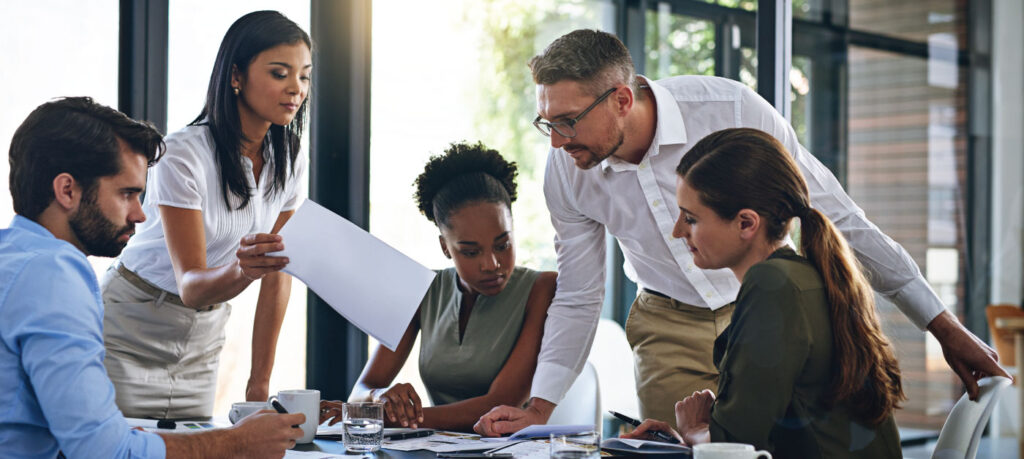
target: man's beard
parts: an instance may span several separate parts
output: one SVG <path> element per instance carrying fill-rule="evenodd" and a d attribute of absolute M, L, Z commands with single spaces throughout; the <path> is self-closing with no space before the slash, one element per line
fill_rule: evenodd
<path fill-rule="evenodd" d="M 588 147 L 584 147 L 591 153 L 592 157 L 588 163 L 580 167 L 580 168 L 585 170 L 593 168 L 609 157 L 615 154 L 624 142 L 624 133 L 620 132 L 617 141 L 609 148 L 605 151 L 601 153 L 596 152 Z M 571 146 L 563 146 L 563 148 L 572 147 Z"/>
<path fill-rule="evenodd" d="M 119 237 L 134 230 L 134 223 L 120 227 L 106 218 L 97 204 L 96 199 L 97 192 L 94 190 L 85 194 L 79 208 L 69 219 L 69 225 L 88 255 L 107 257 L 115 257 L 119 255 L 127 243 L 119 241 Z"/>

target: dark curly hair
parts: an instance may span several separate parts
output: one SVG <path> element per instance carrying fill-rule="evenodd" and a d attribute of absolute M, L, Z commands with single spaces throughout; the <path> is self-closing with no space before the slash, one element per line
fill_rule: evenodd
<path fill-rule="evenodd" d="M 448 226 L 448 219 L 453 212 L 470 202 L 484 202 L 503 203 L 510 207 L 516 199 L 516 185 L 517 168 L 516 163 L 507 161 L 495 150 L 489 149 L 482 142 L 472 143 L 453 143 L 442 154 L 431 157 L 423 171 L 414 182 L 416 189 L 415 197 L 419 210 L 432 222 L 439 226 Z"/>

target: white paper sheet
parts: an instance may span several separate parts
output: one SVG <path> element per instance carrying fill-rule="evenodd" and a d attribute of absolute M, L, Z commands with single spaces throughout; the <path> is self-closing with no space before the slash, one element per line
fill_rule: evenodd
<path fill-rule="evenodd" d="M 274 254 L 289 257 L 289 263 L 283 271 L 298 278 L 349 321 L 390 349 L 395 350 L 435 275 L 433 271 L 421 265 L 347 220 L 310 200 L 306 200 L 279 232 L 283 239 L 285 250 Z"/>

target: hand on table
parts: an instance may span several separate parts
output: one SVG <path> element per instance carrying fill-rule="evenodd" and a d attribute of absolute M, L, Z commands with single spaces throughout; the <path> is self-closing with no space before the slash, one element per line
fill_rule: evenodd
<path fill-rule="evenodd" d="M 241 238 L 239 247 L 236 252 L 239 268 L 243 276 L 250 281 L 255 281 L 268 274 L 279 271 L 287 265 L 289 260 L 285 257 L 265 255 L 268 253 L 280 251 L 284 249 L 283 239 L 280 235 L 261 233 L 247 235 Z"/>
<path fill-rule="evenodd" d="M 321 400 L 320 405 L 320 414 L 319 423 L 321 424 L 328 420 L 330 420 L 329 426 L 332 426 L 343 420 L 342 406 L 344 402 L 340 401 L 335 401 Z"/>
<path fill-rule="evenodd" d="M 662 432 L 667 433 L 676 438 L 681 444 L 685 444 L 684 440 L 675 429 L 673 429 L 667 423 L 652 419 L 647 419 L 631 432 L 621 435 L 619 438 L 652 440 L 657 441 L 663 441 L 653 434 L 656 432 Z"/>
<path fill-rule="evenodd" d="M 710 442 L 709 428 L 711 407 L 715 400 L 715 395 L 709 390 L 696 392 L 675 404 L 675 412 L 678 431 L 685 443 L 691 446 L 700 443 Z"/>
<path fill-rule="evenodd" d="M 418 428 L 419 424 L 423 422 L 423 408 L 421 400 L 412 385 L 408 383 L 397 383 L 386 389 L 374 389 L 371 393 L 374 400 L 384 404 L 384 418 L 386 422 L 404 427 Z"/>
<path fill-rule="evenodd" d="M 502 405 L 494 408 L 480 418 L 474 426 L 474 431 L 483 436 L 494 437 L 513 433 L 531 425 L 540 424 L 546 424 L 556 404 L 540 398 L 532 398 L 525 409 Z"/>
<path fill-rule="evenodd" d="M 384 420 L 387 425 L 417 428 L 423 421 L 422 402 L 412 385 L 407 383 L 400 383 L 386 389 L 374 389 L 370 392 L 375 402 L 384 403 Z M 338 401 L 325 401 L 321 401 L 320 423 L 330 420 L 329 425 L 334 425 L 342 420 L 342 406 L 344 402 Z"/>

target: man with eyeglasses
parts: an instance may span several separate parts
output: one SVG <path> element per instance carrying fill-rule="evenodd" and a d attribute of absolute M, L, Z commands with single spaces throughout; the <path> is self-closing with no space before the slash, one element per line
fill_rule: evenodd
<path fill-rule="evenodd" d="M 741 83 L 718 77 L 683 76 L 654 81 L 635 75 L 629 51 L 614 35 L 594 30 L 576 30 L 557 39 L 529 62 L 537 88 L 538 115 L 533 124 L 550 139 L 551 147 L 546 168 L 544 191 L 554 227 L 559 276 L 556 294 L 550 307 L 530 398 L 526 408 L 496 407 L 474 426 L 483 435 L 501 435 L 532 424 L 543 424 L 582 369 L 594 337 L 604 295 L 605 231 L 615 236 L 625 256 L 624 272 L 641 287 L 626 324 L 627 337 L 633 351 L 641 416 L 675 424 L 674 403 L 699 390 L 716 388 L 718 373 L 712 358 L 714 340 L 729 323 L 739 283 L 728 270 L 701 270 L 695 266 L 685 242 L 670 235 L 679 210 L 675 204 L 675 168 L 688 149 L 706 135 L 725 128 L 750 127 L 773 134 L 792 153 L 810 186 L 812 204 L 837 224 L 869 273 L 874 289 L 895 303 L 914 324 L 933 333 L 941 344 L 948 363 L 963 380 L 972 399 L 978 395 L 977 379 L 989 375 L 1006 375 L 992 349 L 964 328 L 939 300 L 908 253 L 869 221 L 828 170 L 799 144 L 792 126 L 762 98 Z"/>

